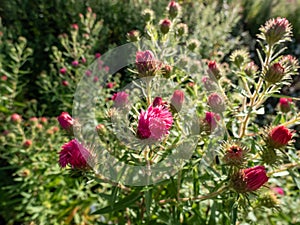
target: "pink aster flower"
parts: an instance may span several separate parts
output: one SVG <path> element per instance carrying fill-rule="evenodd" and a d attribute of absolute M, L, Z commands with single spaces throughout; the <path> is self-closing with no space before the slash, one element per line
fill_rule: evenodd
<path fill-rule="evenodd" d="M 75 139 L 74 139 L 69 142 L 64 144 L 62 147 L 62 149 L 59 154 L 59 163 L 62 168 L 67 167 L 65 166 L 69 165 L 74 169 L 83 169 L 88 167 L 87 161 L 91 156 L 90 152 L 80 143 Z"/>
<path fill-rule="evenodd" d="M 137 136 L 142 139 L 148 139 L 148 138 L 152 139 L 156 141 L 161 139 L 164 135 L 168 134 L 173 122 L 173 118 L 171 112 L 165 106 L 161 105 L 154 107 L 152 104 L 146 111 L 142 111 L 139 116 L 139 118 L 137 130 Z"/>

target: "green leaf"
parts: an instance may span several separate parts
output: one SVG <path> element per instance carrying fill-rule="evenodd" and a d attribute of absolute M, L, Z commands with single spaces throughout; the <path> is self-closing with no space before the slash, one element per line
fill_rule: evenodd
<path fill-rule="evenodd" d="M 91 214 L 101 214 L 110 213 L 116 211 L 121 210 L 127 207 L 129 207 L 140 198 L 142 197 L 141 192 L 140 193 L 141 188 L 138 188 L 132 193 L 128 196 L 124 198 L 118 202 L 116 203 L 112 206 L 108 206 L 101 209 L 97 210 Z"/>
<path fill-rule="evenodd" d="M 232 225 L 235 225 L 237 220 L 238 205 L 239 204 L 233 204 L 231 212 L 232 214 L 231 218 L 232 216 Z"/>

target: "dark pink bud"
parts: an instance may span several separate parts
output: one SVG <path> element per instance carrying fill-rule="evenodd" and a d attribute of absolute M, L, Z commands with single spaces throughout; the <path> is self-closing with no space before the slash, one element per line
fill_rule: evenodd
<path fill-rule="evenodd" d="M 219 68 L 216 62 L 214 61 L 209 61 L 208 66 L 209 69 L 208 70 L 209 74 L 214 78 L 218 80 L 221 78 L 221 73 Z"/>
<path fill-rule="evenodd" d="M 59 123 L 63 129 L 69 131 L 73 126 L 75 122 L 75 120 L 69 115 L 70 114 L 66 112 L 62 112 L 57 118 L 57 119 Z"/>
<path fill-rule="evenodd" d="M 292 103 L 292 99 L 290 98 L 280 98 L 279 103 L 279 105 L 280 111 L 286 113 L 290 111 Z"/>
<path fill-rule="evenodd" d="M 64 80 L 63 82 L 62 80 L 62 85 L 65 86 L 69 86 L 69 85 L 68 81 Z"/>
<path fill-rule="evenodd" d="M 110 89 L 114 87 L 115 85 L 116 84 L 112 82 L 108 82 L 110 83 L 107 83 L 106 88 Z"/>
<path fill-rule="evenodd" d="M 83 64 L 86 63 L 87 60 L 85 60 L 87 59 L 83 57 L 81 60 Z"/>
<path fill-rule="evenodd" d="M 154 107 L 159 106 L 163 104 L 162 98 L 160 97 L 155 97 L 155 99 L 154 99 L 152 104 L 153 106 Z"/>
<path fill-rule="evenodd" d="M 205 121 L 209 128 L 211 132 L 217 127 L 217 124 L 220 119 L 220 116 L 218 114 L 211 112 L 206 112 L 205 117 Z"/>
<path fill-rule="evenodd" d="M 225 111 L 225 103 L 223 99 L 220 95 L 216 93 L 211 93 L 213 94 L 209 95 L 208 100 L 208 104 L 214 112 L 220 113 L 224 111 Z"/>
<path fill-rule="evenodd" d="M 99 53 L 95 53 L 95 57 L 96 59 L 101 57 L 101 54 Z"/>
<path fill-rule="evenodd" d="M 92 71 L 91 70 L 87 70 L 85 73 L 87 77 L 90 77 L 92 73 Z"/>
<path fill-rule="evenodd" d="M 179 4 L 174 1 L 170 1 L 172 2 L 169 2 L 167 9 L 168 9 L 168 12 L 171 18 L 175 18 L 178 14 L 181 8 Z"/>
<path fill-rule="evenodd" d="M 289 129 L 282 125 L 279 125 L 270 130 L 268 138 L 268 143 L 270 146 L 271 147 L 276 148 L 280 148 L 286 146 L 291 140 L 293 136 L 293 134 Z"/>
<path fill-rule="evenodd" d="M 178 113 L 181 109 L 184 101 L 184 92 L 180 90 L 175 90 L 171 99 L 171 104 L 175 109 Z"/>
<path fill-rule="evenodd" d="M 65 73 L 66 75 L 67 69 L 66 68 L 61 68 L 59 72 L 64 75 Z"/>
<path fill-rule="evenodd" d="M 161 21 L 160 24 L 160 29 L 163 34 L 167 34 L 169 31 L 172 24 L 172 23 L 169 19 L 165 19 Z"/>

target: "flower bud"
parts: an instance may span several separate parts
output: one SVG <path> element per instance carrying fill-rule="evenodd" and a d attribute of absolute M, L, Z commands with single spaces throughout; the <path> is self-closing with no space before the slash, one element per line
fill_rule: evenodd
<path fill-rule="evenodd" d="M 273 45 L 278 42 L 281 43 L 279 42 L 289 41 L 291 38 L 292 33 L 291 30 L 292 30 L 291 25 L 287 19 L 278 17 L 275 19 L 271 19 L 266 22 L 265 25 L 260 28 L 261 34 L 258 35 L 259 38 L 265 40 L 269 45 Z"/>
<path fill-rule="evenodd" d="M 162 105 L 163 105 L 163 102 L 161 97 L 155 97 L 155 99 L 153 101 L 152 106 L 155 107 Z"/>
<path fill-rule="evenodd" d="M 204 125 L 208 127 L 208 130 L 211 134 L 217 127 L 218 121 L 220 121 L 220 116 L 218 114 L 211 112 L 206 112 L 204 120 Z"/>
<path fill-rule="evenodd" d="M 293 136 L 292 132 L 289 129 L 282 125 L 280 125 L 270 129 L 270 130 L 268 134 L 267 141 L 267 145 L 272 148 L 280 148 L 285 146 L 288 145 L 291 140 Z"/>
<path fill-rule="evenodd" d="M 265 168 L 264 166 L 256 166 L 254 167 L 240 170 L 231 177 L 231 187 L 236 191 L 240 193 L 256 191 L 268 181 L 268 179 Z"/>
<path fill-rule="evenodd" d="M 208 64 L 208 69 L 209 67 L 208 71 L 209 75 L 210 75 L 214 78 L 218 80 L 221 78 L 221 72 L 216 62 L 214 61 L 209 61 Z"/>
<path fill-rule="evenodd" d="M 61 72 L 59 73 L 63 75 L 67 73 L 67 69 L 65 68 L 61 68 L 59 72 Z"/>
<path fill-rule="evenodd" d="M 122 92 L 115 93 L 112 97 L 112 99 L 114 102 L 114 107 L 119 108 L 124 108 L 128 103 L 128 96 L 129 96 L 126 92 L 122 91 Z"/>
<path fill-rule="evenodd" d="M 181 9 L 180 5 L 174 1 L 172 1 L 174 0 L 170 1 L 167 8 L 169 15 L 171 19 L 176 18 L 179 13 Z"/>
<path fill-rule="evenodd" d="M 213 91 L 217 89 L 217 85 L 216 82 L 215 82 L 210 78 L 208 76 L 204 76 L 201 80 L 204 86 L 207 91 Z"/>
<path fill-rule="evenodd" d="M 193 51 L 199 47 L 200 43 L 197 39 L 193 39 L 189 40 L 189 41 L 187 45 L 187 48 L 191 51 Z"/>
<path fill-rule="evenodd" d="M 69 86 L 69 85 L 68 81 L 64 80 L 62 82 L 63 87 L 64 86 Z"/>
<path fill-rule="evenodd" d="M 127 33 L 127 37 L 130 42 L 135 42 L 139 40 L 140 32 L 137 30 L 132 30 Z"/>
<path fill-rule="evenodd" d="M 2 75 L 1 78 L 2 81 L 7 81 L 8 77 L 6 75 Z"/>
<path fill-rule="evenodd" d="M 279 187 L 275 187 L 271 188 L 272 191 L 277 194 L 283 196 L 285 195 L 283 188 Z"/>
<path fill-rule="evenodd" d="M 165 78 L 169 78 L 170 77 L 172 73 L 173 67 L 169 65 L 164 65 L 166 66 L 162 67 L 162 73 Z"/>
<path fill-rule="evenodd" d="M 250 62 L 245 66 L 244 71 L 246 75 L 250 77 L 254 77 L 254 76 L 258 70 L 258 66 L 252 61 Z"/>
<path fill-rule="evenodd" d="M 292 99 L 290 98 L 280 98 L 279 103 L 279 107 L 281 112 L 286 113 L 290 111 L 292 103 Z"/>
<path fill-rule="evenodd" d="M 31 124 L 36 125 L 38 124 L 38 118 L 36 117 L 31 117 L 29 120 Z"/>
<path fill-rule="evenodd" d="M 22 118 L 19 114 L 15 113 L 11 115 L 11 121 L 14 123 L 20 123 L 22 120 Z"/>
<path fill-rule="evenodd" d="M 76 30 L 80 29 L 79 28 L 78 24 L 73 24 L 71 25 L 72 29 Z"/>
<path fill-rule="evenodd" d="M 279 202 L 276 195 L 271 191 L 267 191 L 267 192 L 260 196 L 258 200 L 259 201 L 259 205 L 260 207 L 263 206 L 269 208 L 274 208 L 278 207 Z"/>
<path fill-rule="evenodd" d="M 147 51 L 140 51 L 136 52 L 136 66 L 140 76 L 144 77 L 147 76 L 154 76 L 156 72 L 156 71 L 160 69 L 160 64 L 155 58 L 154 54 L 149 50 L 145 50 Z"/>
<path fill-rule="evenodd" d="M 77 67 L 79 64 L 80 63 L 76 60 L 75 60 L 73 61 L 72 62 L 72 66 Z"/>
<path fill-rule="evenodd" d="M 160 29 L 163 34 L 167 34 L 169 31 L 172 24 L 172 23 L 169 19 L 165 19 L 161 21 L 160 24 Z"/>
<path fill-rule="evenodd" d="M 70 113 L 64 112 L 62 112 L 57 118 L 58 121 L 61 126 L 64 130 L 70 131 L 70 128 L 71 130 L 73 126 L 75 122 L 75 120 L 68 114 Z"/>
<path fill-rule="evenodd" d="M 224 100 L 220 95 L 216 93 L 213 93 L 209 95 L 208 100 L 208 104 L 214 112 L 221 113 L 224 111 L 225 111 L 225 104 Z"/>
<path fill-rule="evenodd" d="M 23 147 L 28 148 L 32 145 L 32 141 L 31 140 L 27 140 L 23 143 Z"/>
<path fill-rule="evenodd" d="M 146 22 L 149 22 L 153 20 L 155 16 L 154 13 L 154 11 L 149 9 L 145 9 L 142 14 L 143 15 Z"/>
<path fill-rule="evenodd" d="M 101 124 L 99 124 L 96 126 L 96 130 L 98 134 L 98 135 L 103 136 L 101 135 L 106 135 L 107 133 L 107 131 L 105 125 Z"/>
<path fill-rule="evenodd" d="M 95 58 L 97 59 L 101 57 L 101 54 L 99 53 L 95 53 Z"/>
<path fill-rule="evenodd" d="M 249 54 L 246 50 L 240 49 L 242 50 L 236 50 L 231 54 L 230 59 L 235 65 L 239 68 L 243 65 L 248 62 L 250 58 Z"/>
<path fill-rule="evenodd" d="M 285 74 L 285 70 L 283 66 L 279 63 L 275 63 L 268 68 L 264 77 L 265 81 L 269 82 L 270 84 L 274 84 L 280 82 L 283 78 Z"/>
<path fill-rule="evenodd" d="M 106 84 L 106 88 L 111 89 L 115 86 L 115 83 L 111 82 L 110 82 Z"/>
<path fill-rule="evenodd" d="M 41 117 L 40 120 L 42 124 L 47 124 L 48 123 L 48 119 L 45 117 Z"/>
<path fill-rule="evenodd" d="M 179 37 L 186 36 L 188 33 L 188 26 L 186 24 L 182 23 L 181 23 L 177 25 L 176 28 L 176 33 Z"/>
<path fill-rule="evenodd" d="M 175 112 L 179 112 L 181 110 L 184 100 L 184 92 L 180 90 L 175 90 L 171 99 L 171 101 L 170 99 L 172 110 L 173 108 Z"/>

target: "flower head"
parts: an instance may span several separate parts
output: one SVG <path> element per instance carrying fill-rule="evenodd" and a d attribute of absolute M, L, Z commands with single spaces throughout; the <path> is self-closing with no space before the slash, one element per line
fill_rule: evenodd
<path fill-rule="evenodd" d="M 292 31 L 291 25 L 287 19 L 278 17 L 275 19 L 271 19 L 266 22 L 265 25 L 260 28 L 261 34 L 257 36 L 261 39 L 266 41 L 269 45 L 273 45 L 273 44 L 291 40 Z"/>
<path fill-rule="evenodd" d="M 57 119 L 59 123 L 63 129 L 69 131 L 73 126 L 75 122 L 75 120 L 70 116 L 68 112 L 62 112 L 57 118 Z"/>
<path fill-rule="evenodd" d="M 171 113 L 164 105 L 160 105 L 156 106 L 150 105 L 148 109 L 146 111 L 142 111 L 139 116 L 139 118 L 137 130 L 137 136 L 141 139 L 148 139 L 148 138 L 152 140 L 157 141 L 164 137 L 165 135 L 169 134 L 169 130 L 171 127 L 173 122 L 173 118 Z"/>
<path fill-rule="evenodd" d="M 216 82 L 215 82 L 210 78 L 208 76 L 204 76 L 201 80 L 204 86 L 207 91 L 212 91 L 217 89 L 217 85 Z"/>
<path fill-rule="evenodd" d="M 69 82 L 65 80 L 63 80 L 62 83 L 62 85 L 66 87 L 67 86 L 69 86 Z"/>
<path fill-rule="evenodd" d="M 273 148 L 280 148 L 286 146 L 291 140 L 293 136 L 293 134 L 289 129 L 282 125 L 280 125 L 270 129 L 270 130 L 268 134 L 267 141 L 267 145 Z"/>
<path fill-rule="evenodd" d="M 150 9 L 146 9 L 142 12 L 142 16 L 143 15 L 146 22 L 148 22 L 152 21 L 155 17 L 154 11 Z"/>
<path fill-rule="evenodd" d="M 62 168 L 68 166 L 66 165 L 70 165 L 73 169 L 83 169 L 88 167 L 87 160 L 90 159 L 91 155 L 89 151 L 80 143 L 75 139 L 74 139 L 69 142 L 64 144 L 62 147 L 62 149 L 59 154 L 59 163 Z"/>
<path fill-rule="evenodd" d="M 231 185 L 236 191 L 240 193 L 256 191 L 268 181 L 268 179 L 265 168 L 264 166 L 256 166 L 254 167 L 240 170 L 232 176 L 231 181 Z"/>

